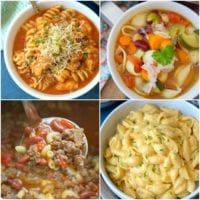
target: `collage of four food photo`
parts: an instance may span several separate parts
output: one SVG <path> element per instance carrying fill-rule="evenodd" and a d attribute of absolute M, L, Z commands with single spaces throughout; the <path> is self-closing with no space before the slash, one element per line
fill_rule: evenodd
<path fill-rule="evenodd" d="M 103 1 L 47 0 L 35 1 L 25 0 L 13 1 L 1 0 L 1 145 L 1 199 L 199 199 L 199 1 L 148 0 L 144 1 Z"/>

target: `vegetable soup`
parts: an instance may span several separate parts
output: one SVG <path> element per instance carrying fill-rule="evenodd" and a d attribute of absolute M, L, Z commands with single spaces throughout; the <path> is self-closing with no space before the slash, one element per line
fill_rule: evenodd
<path fill-rule="evenodd" d="M 43 118 L 53 116 L 57 116 L 69 119 L 85 129 L 84 132 L 87 138 L 89 147 L 87 157 L 81 156 L 82 146 L 82 138 L 78 133 L 76 138 L 70 138 L 73 131 L 80 133 L 84 130 L 75 127 L 66 120 L 63 121 L 53 120 L 47 130 L 47 125 L 41 124 L 35 132 L 29 127 L 21 102 L 2 102 L 2 126 L 1 149 L 1 197 L 5 199 L 63 199 L 76 198 L 81 199 L 98 198 L 99 194 L 99 169 L 98 158 L 99 152 L 98 131 L 99 121 L 98 102 L 44 102 L 33 102 Z M 87 118 L 82 117 L 87 111 Z M 27 145 L 22 145 L 24 143 Z"/>
<path fill-rule="evenodd" d="M 96 75 L 99 69 L 99 31 L 92 21 L 82 14 L 72 9 L 67 8 L 63 8 L 59 5 L 58 5 L 33 16 L 24 23 L 20 28 L 15 38 L 13 50 L 13 60 L 16 66 L 18 72 L 25 82 L 33 88 L 48 94 L 65 94 L 80 89 L 89 83 Z"/>
<path fill-rule="evenodd" d="M 140 13 L 139 13 L 132 17 L 128 23 L 121 27 L 120 33 L 118 37 L 114 55 L 114 59 L 118 70 L 125 85 L 133 91 L 146 98 L 174 98 L 187 92 L 197 81 L 199 77 L 199 31 L 192 23 L 182 16 L 180 14 L 164 10 L 152 10 Z"/>

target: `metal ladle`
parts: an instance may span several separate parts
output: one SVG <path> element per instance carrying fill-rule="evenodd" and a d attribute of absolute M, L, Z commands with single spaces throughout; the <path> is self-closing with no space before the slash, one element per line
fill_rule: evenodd
<path fill-rule="evenodd" d="M 60 120 L 65 120 L 69 122 L 75 126 L 75 128 L 80 128 L 77 124 L 65 118 L 57 117 L 55 117 L 41 118 L 38 113 L 36 108 L 33 104 L 32 102 L 28 101 L 24 101 L 22 102 L 28 121 L 29 121 L 29 125 L 34 128 L 38 128 L 36 127 L 41 123 L 46 123 L 50 124 L 51 121 L 55 119 Z M 83 156 L 87 157 L 88 151 L 88 143 L 86 135 L 83 132 L 84 136 L 85 148 L 83 152 Z"/>

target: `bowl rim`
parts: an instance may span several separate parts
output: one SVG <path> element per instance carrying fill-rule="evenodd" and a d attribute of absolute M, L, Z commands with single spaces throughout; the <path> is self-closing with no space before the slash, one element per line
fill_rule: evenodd
<path fill-rule="evenodd" d="M 172 11 L 179 13 L 184 16 L 180 11 L 181 8 L 186 9 L 188 14 L 189 13 L 194 16 L 195 16 L 196 21 L 198 20 L 199 22 L 199 17 L 197 13 L 196 13 L 190 8 L 184 5 L 177 2 L 167 1 L 162 2 L 154 1 L 146 1 L 148 2 L 143 2 L 135 5 L 126 10 L 117 21 L 112 28 L 110 33 L 109 36 L 107 46 L 107 51 L 106 55 L 109 68 L 112 77 L 115 83 L 121 92 L 131 99 L 147 99 L 151 100 L 153 98 L 147 98 L 138 94 L 134 91 L 128 88 L 123 81 L 119 73 L 116 68 L 113 58 L 113 52 L 114 50 L 112 44 L 116 42 L 117 36 L 119 32 L 119 28 L 129 20 L 131 14 L 130 13 L 134 12 L 138 13 L 142 11 L 137 11 L 140 10 L 144 6 L 150 5 L 151 6 L 156 5 L 156 9 L 159 9 L 170 10 L 169 8 L 172 7 Z M 199 82 L 197 81 L 193 84 L 190 89 L 185 92 L 174 98 L 169 98 L 170 99 L 192 99 L 196 98 L 199 94 Z M 151 8 L 146 8 L 146 6 L 144 10 L 151 10 Z M 166 98 L 157 98 L 161 100 L 168 98 Z M 193 22 L 193 19 L 189 21 Z"/>
<path fill-rule="evenodd" d="M 163 100 L 164 101 L 156 100 L 148 101 L 148 99 L 143 101 L 137 99 L 137 100 L 130 99 L 123 102 L 119 105 L 114 108 L 107 116 L 104 120 L 100 128 L 100 146 L 101 150 L 100 159 L 100 173 L 104 181 L 108 187 L 114 194 L 123 199 L 134 199 L 134 198 L 128 195 L 119 189 L 113 182 L 109 176 L 105 168 L 105 160 L 103 156 L 103 155 L 105 148 L 103 150 L 102 137 L 102 132 L 104 128 L 114 115 L 121 110 L 128 104 L 139 103 L 144 102 L 147 104 L 151 104 L 156 105 L 157 103 L 162 104 L 164 103 L 162 102 L 168 102 L 168 103 L 173 105 L 173 102 L 175 101 Z M 196 113 L 199 113 L 199 108 L 198 108 L 193 104 L 185 100 L 178 100 L 177 98 L 176 102 L 180 102 L 184 104 L 184 106 L 187 106 Z M 200 188 L 198 185 L 195 190 L 191 193 L 181 199 L 189 199 L 194 198 L 199 192 Z M 170 105 L 165 107 L 169 107 L 170 109 Z M 111 137 L 110 135 L 109 139 Z"/>
<path fill-rule="evenodd" d="M 98 71 L 95 76 L 91 79 L 89 83 L 79 89 L 69 93 L 61 94 L 51 94 L 45 93 L 30 87 L 21 77 L 17 71 L 15 66 L 12 60 L 12 54 L 14 41 L 16 35 L 15 33 L 12 37 L 12 30 L 16 30 L 16 33 L 24 22 L 32 16 L 26 17 L 27 13 L 32 10 L 32 6 L 28 6 L 28 7 L 19 12 L 15 19 L 13 19 L 10 25 L 9 25 L 4 44 L 4 54 L 5 64 L 8 72 L 15 84 L 27 94 L 37 98 L 39 99 L 50 100 L 55 100 L 53 99 L 61 100 L 77 98 L 87 93 L 99 83 L 100 72 L 100 65 L 99 67 Z M 91 20 L 98 30 L 100 35 L 100 19 L 98 15 L 89 7 L 82 3 L 75 1 L 41 1 L 37 3 L 42 6 L 47 7 L 44 9 L 47 9 L 54 5 L 61 5 L 64 7 L 70 7 L 70 5 L 76 7 L 72 9 L 76 10 L 85 16 L 90 20 Z M 13 37 L 13 41 L 11 44 L 9 40 L 9 39 Z M 21 20 L 23 16 L 23 22 L 20 22 L 20 18 Z M 84 12 L 80 11 L 80 10 L 82 9 L 85 10 Z M 82 8 L 79 10 L 77 7 L 81 7 Z"/>

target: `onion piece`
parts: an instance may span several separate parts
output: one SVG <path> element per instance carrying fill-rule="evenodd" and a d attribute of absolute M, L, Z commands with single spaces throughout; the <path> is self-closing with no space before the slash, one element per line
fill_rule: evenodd
<path fill-rule="evenodd" d="M 131 74 L 136 75 L 134 76 L 139 76 L 142 74 L 135 72 L 135 68 L 133 63 L 131 61 L 127 60 L 126 65 L 126 70 Z"/>
<path fill-rule="evenodd" d="M 189 74 L 191 70 L 191 65 L 185 65 L 178 67 L 176 70 L 174 75 L 176 79 L 177 84 L 179 87 L 183 85 L 183 84 L 186 80 L 189 75 Z"/>
<path fill-rule="evenodd" d="M 176 96 L 181 93 L 182 89 L 180 88 L 176 89 L 178 90 L 168 89 L 164 89 L 161 94 L 162 94 L 163 97 L 168 98 L 174 98 Z"/>
<path fill-rule="evenodd" d="M 126 26 L 123 26 L 121 30 L 123 35 L 130 36 L 132 37 L 134 35 L 130 33 L 132 30 L 133 34 L 134 33 L 136 29 L 134 26 L 128 25 L 124 25 Z M 127 31 L 130 30 L 131 30 L 131 31 Z"/>

